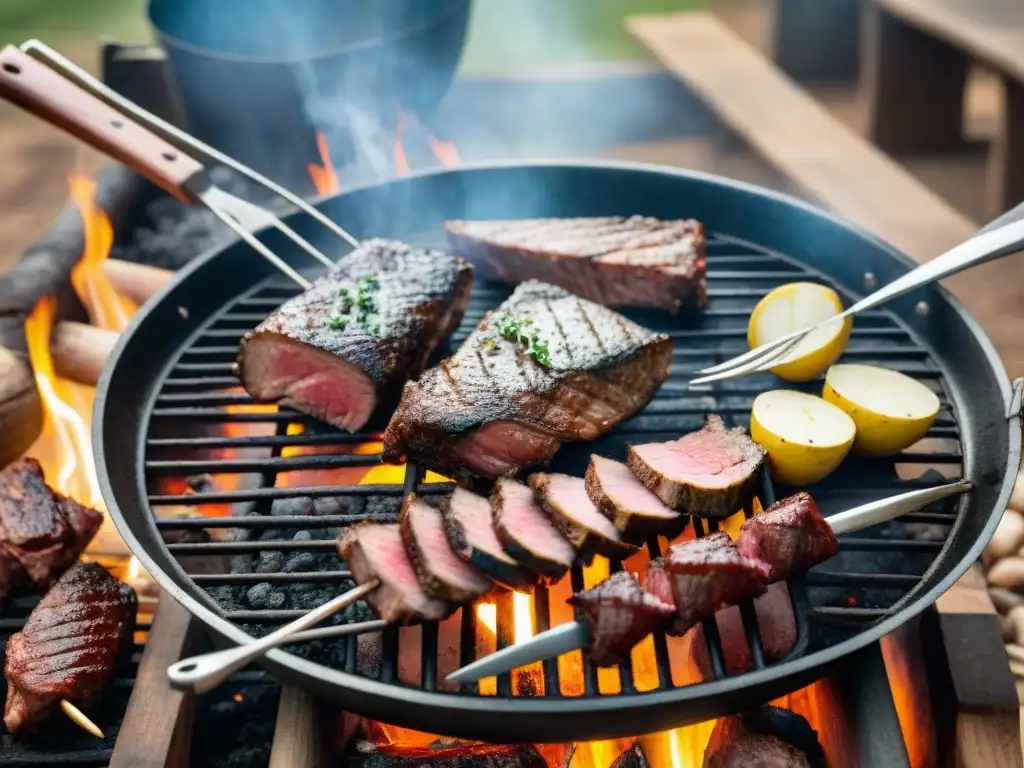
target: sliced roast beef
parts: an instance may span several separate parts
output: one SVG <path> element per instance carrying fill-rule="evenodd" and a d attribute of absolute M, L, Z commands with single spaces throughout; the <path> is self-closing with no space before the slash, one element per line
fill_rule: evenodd
<path fill-rule="evenodd" d="M 729 517 L 750 502 L 757 489 L 759 473 L 767 453 L 740 428 L 727 429 L 719 416 L 710 414 L 702 430 L 688 434 L 676 441 L 629 446 L 629 467 L 639 480 L 670 508 L 701 517 L 720 518 Z"/>
<path fill-rule="evenodd" d="M 637 540 L 650 535 L 661 534 L 672 538 L 680 533 L 688 521 L 687 517 L 669 508 L 652 492 L 638 480 L 625 464 L 593 454 L 585 476 L 585 487 L 589 498 L 627 540 Z"/>
<path fill-rule="evenodd" d="M 409 457 L 445 475 L 494 477 L 551 459 L 563 440 L 594 440 L 643 407 L 667 377 L 672 354 L 671 341 L 663 334 L 653 333 L 602 306 L 584 300 L 554 286 L 532 281 L 520 285 L 498 309 L 487 314 L 454 356 L 405 385 L 401 401 L 383 437 L 386 462 Z"/>
<path fill-rule="evenodd" d="M 445 222 L 451 251 L 473 263 L 481 277 L 513 284 L 532 278 L 563 287 L 591 301 L 610 307 L 654 307 L 677 311 L 688 297 L 699 307 L 707 303 L 703 225 L 693 220 L 662 220 L 644 216 L 619 217 Z"/>
<path fill-rule="evenodd" d="M 467 602 L 491 590 L 492 582 L 457 556 L 451 547 L 446 536 L 441 511 L 428 504 L 415 494 L 407 494 L 402 503 L 399 525 L 405 549 L 416 571 L 420 583 L 427 595 L 435 599 L 461 603 Z"/>
<path fill-rule="evenodd" d="M 551 522 L 536 502 L 529 487 L 508 478 L 500 478 L 495 484 L 491 499 L 494 510 L 495 530 L 507 553 L 517 561 L 536 574 L 550 581 L 554 581 L 562 577 L 573 563 L 575 552 L 571 544 Z"/>
<path fill-rule="evenodd" d="M 527 482 L 534 491 L 536 499 L 549 518 L 569 541 L 575 549 L 585 556 L 599 554 L 614 558 L 624 558 L 636 552 L 638 548 L 624 541 L 615 527 L 597 508 L 589 499 L 582 479 L 562 474 L 533 473 Z"/>
<path fill-rule="evenodd" d="M 537 582 L 536 576 L 525 569 L 505 551 L 495 532 L 493 510 L 490 501 L 458 486 L 451 494 L 443 499 L 441 508 L 448 542 L 454 551 L 462 560 L 494 581 L 512 589 L 527 589 Z"/>
<path fill-rule="evenodd" d="M 838 541 L 828 522 L 823 518 L 810 494 L 802 492 L 778 501 L 759 515 L 744 522 L 737 540 L 737 547 L 744 556 L 764 564 L 768 570 L 769 581 L 782 581 L 838 554 Z"/>
<path fill-rule="evenodd" d="M 623 663 L 629 656 L 633 646 L 672 617 L 676 607 L 644 589 L 631 574 L 625 571 L 619 571 L 592 588 L 574 594 L 569 602 L 579 608 L 579 612 L 590 629 L 590 641 L 587 651 L 592 661 L 599 666 L 608 666 Z"/>
<path fill-rule="evenodd" d="M 466 262 L 437 250 L 415 247 L 394 241 L 373 239 L 348 255 L 308 290 L 282 305 L 242 340 L 236 370 L 246 390 L 259 402 L 277 402 L 346 430 L 355 431 L 364 426 L 378 402 L 396 396 L 407 379 L 420 375 L 430 356 L 458 324 L 468 300 L 473 271 Z"/>
<path fill-rule="evenodd" d="M 365 598 L 383 620 L 390 623 L 412 624 L 427 620 L 441 620 L 453 611 L 453 606 L 448 602 L 431 598 L 423 589 L 417 577 L 416 571 L 403 545 L 398 524 L 381 524 L 365 522 L 347 528 L 338 539 L 338 553 L 346 562 L 356 584 L 364 584 L 375 579 L 381 584 Z"/>
<path fill-rule="evenodd" d="M 699 620 L 712 615 L 722 608 L 759 596 L 765 592 L 766 566 L 742 556 L 727 534 L 723 532 L 717 532 L 704 537 L 674 545 L 664 560 L 664 568 L 671 578 L 677 617 L 677 627 L 691 626 Z"/>

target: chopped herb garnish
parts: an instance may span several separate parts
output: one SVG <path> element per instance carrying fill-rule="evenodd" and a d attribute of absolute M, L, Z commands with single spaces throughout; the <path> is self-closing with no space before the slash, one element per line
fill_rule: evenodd
<path fill-rule="evenodd" d="M 332 329 L 341 330 L 346 328 L 350 320 L 355 320 L 360 327 L 376 335 L 379 334 L 380 327 L 376 301 L 373 294 L 380 289 L 379 277 L 376 273 L 357 277 L 355 287 L 355 297 L 349 287 L 339 287 L 335 311 L 329 320 L 329 325 Z M 351 313 L 353 307 L 357 307 L 358 311 L 354 318 Z"/>
<path fill-rule="evenodd" d="M 535 362 L 546 368 L 551 368 L 548 344 L 547 340 L 534 340 L 530 347 L 530 353 Z"/>
<path fill-rule="evenodd" d="M 347 325 L 348 319 L 345 317 L 337 314 L 331 316 L 329 319 L 329 327 L 333 330 L 343 330 Z"/>
<path fill-rule="evenodd" d="M 340 298 L 345 298 L 349 296 L 349 292 L 348 288 L 343 286 L 339 290 L 338 294 Z"/>
<path fill-rule="evenodd" d="M 506 339 L 526 346 L 530 355 L 533 360 L 544 367 L 551 367 L 548 342 L 539 338 L 526 327 L 534 324 L 533 318 L 527 315 L 518 318 L 511 313 L 506 311 L 497 317 L 494 326 L 498 335 Z M 497 346 L 497 338 L 489 337 L 484 340 L 485 349 L 494 350 Z"/>

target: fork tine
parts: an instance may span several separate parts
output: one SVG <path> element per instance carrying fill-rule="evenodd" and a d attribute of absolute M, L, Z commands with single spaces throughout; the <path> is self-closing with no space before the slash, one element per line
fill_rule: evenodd
<path fill-rule="evenodd" d="M 230 228 L 242 239 L 279 270 L 294 281 L 305 290 L 310 289 L 313 285 L 268 248 L 236 219 L 215 205 L 206 206 L 213 214 Z"/>
<path fill-rule="evenodd" d="M 697 373 L 704 374 L 713 374 L 725 372 L 745 365 L 787 344 L 795 338 L 802 338 L 803 332 L 796 332 L 771 341 L 733 357 L 721 363 L 698 370 Z"/>
<path fill-rule="evenodd" d="M 334 262 L 327 256 L 310 243 L 289 226 L 277 217 L 274 217 L 274 224 L 275 228 L 287 235 L 290 239 L 304 249 L 308 253 L 329 268 L 334 266 Z"/>
<path fill-rule="evenodd" d="M 739 377 L 753 373 L 768 370 L 776 363 L 787 355 L 800 341 L 804 337 L 800 336 L 777 346 L 742 365 L 717 373 L 704 376 L 690 381 L 688 386 L 706 384 Z"/>
<path fill-rule="evenodd" d="M 330 219 L 297 195 L 235 160 L 158 117 L 117 93 L 86 71 L 41 41 L 32 39 L 21 44 L 20 48 L 26 53 L 43 62 L 93 95 L 145 127 L 165 140 L 207 165 L 218 164 L 228 167 L 291 203 L 329 229 L 356 249 L 360 246 L 359 241 Z"/>

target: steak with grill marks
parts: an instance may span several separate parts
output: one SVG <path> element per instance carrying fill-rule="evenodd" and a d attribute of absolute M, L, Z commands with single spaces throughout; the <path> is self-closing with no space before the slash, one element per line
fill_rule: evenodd
<path fill-rule="evenodd" d="M 481 277 L 512 284 L 535 278 L 564 288 L 591 301 L 610 307 L 654 307 L 677 311 L 689 296 L 698 307 L 706 305 L 705 239 L 701 223 L 691 220 L 664 221 L 646 216 L 619 217 L 445 222 L 451 251 L 473 263 Z"/>
<path fill-rule="evenodd" d="M 361 585 L 377 578 L 381 584 L 365 598 L 381 619 L 389 623 L 410 624 L 446 618 L 455 608 L 446 601 L 431 598 L 422 588 L 414 566 L 405 549 L 398 525 L 363 522 L 347 528 L 339 537 L 337 545 L 339 554 L 349 567 L 354 581 Z"/>
<path fill-rule="evenodd" d="M 703 428 L 675 441 L 629 446 L 628 464 L 635 476 L 669 507 L 687 514 L 718 519 L 729 517 L 750 502 L 757 488 L 758 473 L 765 461 L 766 452 L 740 428 L 727 429 L 719 415 L 709 415 Z"/>
<path fill-rule="evenodd" d="M 667 621 L 675 614 L 675 605 L 645 590 L 628 571 L 619 571 L 592 588 L 574 594 L 568 601 L 575 606 L 590 629 L 589 658 L 598 666 L 608 666 L 623 663 L 629 656 L 634 645 Z"/>
<path fill-rule="evenodd" d="M 78 557 L 92 539 L 102 523 L 102 514 L 54 491 L 46 484 L 42 468 L 36 459 L 23 458 L 0 471 L 0 597 L 5 596 L 26 583 L 32 583 L 42 590 L 48 588 Z"/>
<path fill-rule="evenodd" d="M 282 305 L 242 341 L 235 369 L 248 393 L 259 402 L 276 402 L 351 432 L 364 426 L 378 403 L 397 395 L 405 381 L 422 373 L 431 354 L 460 322 L 471 289 L 472 269 L 468 263 L 443 252 L 375 238 L 347 256 L 305 292 Z"/>
<path fill-rule="evenodd" d="M 667 336 L 644 329 L 613 311 L 580 298 L 554 286 L 532 281 L 520 285 L 497 310 L 487 313 L 455 355 L 406 384 L 401 400 L 384 435 L 384 461 L 396 461 L 406 456 L 449 476 L 497 476 L 549 460 L 565 440 L 594 440 L 642 408 L 668 376 L 673 347 Z"/>
<path fill-rule="evenodd" d="M 744 522 L 736 542 L 738 550 L 746 557 L 762 563 L 769 569 L 768 579 L 773 582 L 788 579 L 791 575 L 808 569 L 836 555 L 839 549 L 837 539 L 828 522 L 823 518 L 810 494 L 802 492 L 778 501 L 759 515 Z"/>
<path fill-rule="evenodd" d="M 131 650 L 137 609 L 137 596 L 130 586 L 115 579 L 100 565 L 93 563 L 78 563 L 65 572 L 31 613 L 23 629 L 8 640 L 4 673 L 9 686 L 4 715 L 5 724 L 13 734 L 30 731 L 45 721 L 64 699 L 86 711 L 97 704 L 120 663 Z"/>

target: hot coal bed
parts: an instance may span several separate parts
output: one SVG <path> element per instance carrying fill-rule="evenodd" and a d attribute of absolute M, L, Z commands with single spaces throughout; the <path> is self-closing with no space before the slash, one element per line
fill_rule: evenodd
<path fill-rule="evenodd" d="M 184 559 L 191 558 L 194 576 L 225 614 L 256 636 L 351 586 L 331 543 L 340 531 L 339 518 L 393 521 L 397 516 L 400 487 L 394 493 L 269 499 L 233 508 L 241 523 L 230 538 L 213 539 L 201 520 L 166 526 L 166 539 Z M 925 571 L 944 542 L 955 515 L 941 504 L 917 515 L 912 523 L 893 523 L 847 547 L 825 573 L 812 573 L 807 580 L 807 598 L 815 607 L 807 633 L 807 652 L 834 644 L 885 613 Z M 228 240 L 229 234 L 206 212 L 183 207 L 118 165 L 99 173 L 97 201 L 109 214 L 116 233 L 114 257 L 170 268 L 179 268 L 196 256 Z M 254 768 L 268 764 L 281 685 L 263 673 L 253 669 L 234 676 L 217 690 L 199 699 L 190 765 Z M 909 765 L 880 649 L 874 646 L 851 660 L 849 672 L 837 676 L 848 720 L 861 731 L 863 765 Z M 61 280 L 81 254 L 81 230 L 77 209 L 64 211 L 51 233 L 26 254 L 14 277 L 30 276 L 34 290 L 16 297 L 5 292 L 5 345 L 20 347 L 13 324 L 52 286 L 44 277 Z M 372 750 L 371 734 L 357 732 L 351 717 L 335 712 L 338 732 L 352 737 L 331 746 L 349 767 L 434 766 L 545 766 L 533 745 L 454 754 L 446 740 L 434 745 L 443 755 L 432 761 L 424 755 L 409 760 Z M 109 758 L 112 744 L 97 745 L 78 739 L 58 748 L 0 742 L 0 765 L 50 765 L 103 766 Z M 379 637 L 367 636 L 355 641 L 326 641 L 290 646 L 290 651 L 323 664 L 373 677 L 380 673 Z M 954 663 L 936 643 L 923 644 L 933 699 L 951 685 L 947 669 Z M 802 724 L 777 712 L 769 715 L 774 732 L 810 755 L 815 750 Z M 826 513 L 860 502 L 848 490 L 869 485 L 860 478 L 840 478 L 836 486 L 845 490 L 836 497 L 823 490 L 820 504 Z M 116 736 L 116 723 L 134 679 L 129 669 L 118 681 L 109 706 L 109 742 Z M 230 190 L 266 203 L 230 171 L 214 169 L 215 182 Z M 3 632 L 15 631 L 28 605 L 3 605 Z M 911 625 L 910 633 L 935 636 L 941 620 L 932 612 Z M 618 758 L 616 768 L 646 764 L 640 747 L 634 746 Z M 372 617 L 367 607 L 359 602 L 332 621 L 359 621 Z M 951 734 L 951 712 L 935 711 L 936 734 Z M 209 493 L 209 477 L 190 477 L 189 493 Z M 733 396 L 727 383 L 707 404 L 710 411 Z M 261 549 L 260 541 L 292 541 L 286 549 Z M 872 478 L 886 488 L 897 488 L 896 476 Z M 910 477 L 911 484 L 930 484 L 939 477 Z M 948 452 L 944 462 L 955 471 L 955 452 Z M 262 485 L 274 485 L 274 477 L 263 477 Z M 317 435 L 317 426 L 308 423 L 309 435 Z M 886 547 L 886 540 L 899 541 L 900 547 Z M 211 551 L 222 559 L 210 566 Z M 272 518 L 289 518 L 277 526 Z M 716 267 L 712 251 L 708 267 Z M 318 526 L 320 517 L 332 520 Z"/>

